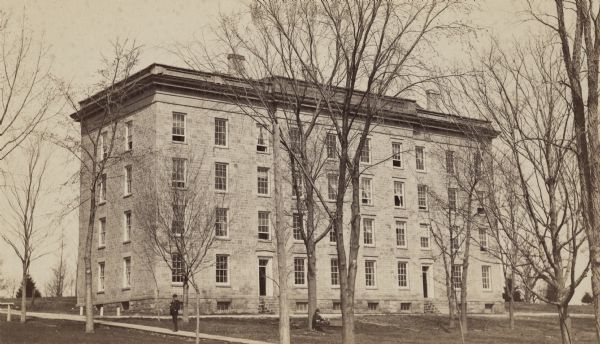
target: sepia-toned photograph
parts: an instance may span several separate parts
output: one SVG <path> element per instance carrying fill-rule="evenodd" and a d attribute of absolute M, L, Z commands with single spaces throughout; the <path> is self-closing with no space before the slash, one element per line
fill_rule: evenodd
<path fill-rule="evenodd" d="M 202 343 L 207 344 L 409 344 L 600 344 L 600 0 L 0 0 L 0 344 Z"/>

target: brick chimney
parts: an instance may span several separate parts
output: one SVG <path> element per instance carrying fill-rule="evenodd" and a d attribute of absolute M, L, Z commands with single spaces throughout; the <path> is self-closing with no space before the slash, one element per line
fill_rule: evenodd
<path fill-rule="evenodd" d="M 244 56 L 243 55 L 235 54 L 229 54 L 227 55 L 228 63 L 228 74 L 235 75 L 243 75 L 245 72 L 245 66 L 246 60 Z"/>
<path fill-rule="evenodd" d="M 431 89 L 426 91 L 427 104 L 426 107 L 427 110 L 439 112 L 440 111 L 440 104 L 441 98 L 440 93 L 434 90 Z"/>

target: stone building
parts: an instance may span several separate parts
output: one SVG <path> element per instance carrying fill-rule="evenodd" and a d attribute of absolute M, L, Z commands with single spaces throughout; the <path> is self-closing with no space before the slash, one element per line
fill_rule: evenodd
<path fill-rule="evenodd" d="M 201 157 L 201 170 L 208 192 L 222 194 L 227 203 L 224 223 L 207 256 L 210 262 L 200 275 L 202 312 L 242 312 L 251 313 L 276 311 L 276 266 L 274 236 L 269 217 L 274 202 L 269 191 L 272 186 L 272 145 L 252 118 L 243 114 L 227 95 L 234 79 L 226 75 L 212 74 L 155 64 L 140 71 L 124 82 L 137 82 L 136 91 L 129 96 L 125 113 L 116 131 L 115 148 L 121 158 L 107 169 L 100 191 L 92 255 L 94 304 L 133 310 L 151 307 L 156 290 L 162 302 L 167 302 L 172 293 L 182 294 L 181 277 L 158 260 L 150 266 L 140 253 L 144 246 L 144 236 L 135 210 L 144 199 L 140 192 L 154 172 L 172 175 L 169 167 L 175 160 L 191 153 Z M 439 152 L 462 152 L 473 143 L 473 136 L 466 132 L 477 132 L 478 141 L 489 145 L 495 133 L 488 122 L 448 115 L 423 109 L 414 100 L 390 98 L 390 112 L 382 115 L 369 136 L 368 149 L 361 161 L 370 168 L 363 174 L 362 228 L 356 288 L 356 312 L 404 312 L 447 311 L 445 276 L 439 253 L 429 229 L 432 192 L 446 194 L 449 155 Z M 469 307 L 474 311 L 502 311 L 503 267 L 487 251 L 485 221 L 479 219 L 472 242 L 469 280 Z M 326 236 L 317 246 L 318 306 L 325 312 L 339 311 L 339 286 L 333 237 Z M 304 246 L 292 233 L 293 217 L 290 212 L 289 278 L 291 310 L 307 312 L 306 259 Z M 83 304 L 84 291 L 83 252 L 88 215 L 87 202 L 83 202 L 80 212 L 80 237 L 78 269 L 78 303 Z M 286 205 L 286 209 L 293 209 L 291 187 L 287 186 Z M 82 178 L 81 200 L 89 198 L 84 177 Z M 326 127 L 322 130 L 324 146 L 335 143 L 328 140 Z M 262 179 L 263 189 L 257 188 L 257 179 Z M 215 190 L 217 177 L 224 183 Z M 327 178 L 323 177 L 323 187 L 327 188 Z M 456 269 L 454 278 L 461 277 Z"/>

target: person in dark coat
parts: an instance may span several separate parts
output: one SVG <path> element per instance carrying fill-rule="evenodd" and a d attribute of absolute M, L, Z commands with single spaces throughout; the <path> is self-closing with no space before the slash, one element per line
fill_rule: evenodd
<path fill-rule="evenodd" d="M 313 329 L 319 331 L 323 331 L 323 326 L 327 326 L 330 324 L 328 320 L 324 319 L 320 314 L 320 310 L 317 308 L 313 316 L 312 321 L 312 325 Z"/>
<path fill-rule="evenodd" d="M 172 317 L 174 328 L 174 332 L 178 332 L 178 316 L 180 307 L 180 303 L 178 299 L 177 298 L 177 294 L 173 294 L 173 296 L 172 300 L 170 304 L 170 308 L 169 310 Z"/>

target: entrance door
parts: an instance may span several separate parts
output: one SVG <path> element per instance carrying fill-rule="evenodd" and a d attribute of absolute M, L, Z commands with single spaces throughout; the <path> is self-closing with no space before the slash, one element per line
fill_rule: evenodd
<path fill-rule="evenodd" d="M 429 277 L 428 279 L 429 266 L 422 266 L 422 278 L 423 290 L 423 294 L 424 298 L 428 298 L 429 297 L 428 292 L 428 283 Z"/>
<path fill-rule="evenodd" d="M 267 294 L 267 267 L 269 264 L 269 259 L 261 259 L 263 258 L 259 259 L 259 296 L 266 296 Z"/>

